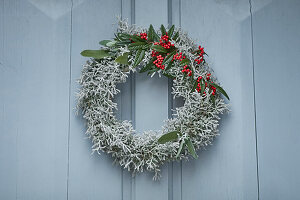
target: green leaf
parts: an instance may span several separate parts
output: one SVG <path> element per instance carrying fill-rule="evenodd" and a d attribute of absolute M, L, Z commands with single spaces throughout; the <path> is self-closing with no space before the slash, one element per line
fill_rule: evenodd
<path fill-rule="evenodd" d="M 129 49 L 131 47 L 141 46 L 147 44 L 146 42 L 134 42 L 136 43 L 132 43 L 128 45 Z"/>
<path fill-rule="evenodd" d="M 145 55 L 145 50 L 143 50 L 139 49 L 136 54 L 135 60 L 133 66 L 134 67 L 136 67 L 143 59 Z"/>
<path fill-rule="evenodd" d="M 229 100 L 230 100 L 229 96 L 227 94 L 224 89 L 220 86 L 214 83 L 211 83 L 209 84 L 213 86 L 221 93 Z"/>
<path fill-rule="evenodd" d="M 169 38 L 173 38 L 172 37 L 174 30 L 175 26 L 173 24 L 168 31 L 168 34 Z"/>
<path fill-rule="evenodd" d="M 171 75 L 167 73 L 163 73 L 161 74 L 171 79 L 175 79 L 176 77 Z"/>
<path fill-rule="evenodd" d="M 205 83 L 202 79 L 200 83 L 201 89 L 201 94 L 203 94 L 205 90 Z"/>
<path fill-rule="evenodd" d="M 101 45 L 106 46 L 107 43 L 112 41 L 110 40 L 103 40 L 98 43 Z"/>
<path fill-rule="evenodd" d="M 112 47 L 116 45 L 117 41 L 111 41 L 107 43 L 106 44 L 107 47 Z"/>
<path fill-rule="evenodd" d="M 175 56 L 176 51 L 172 51 L 174 52 L 168 53 L 170 54 L 166 56 L 162 63 L 162 65 L 163 65 L 170 62 L 173 58 L 174 54 Z"/>
<path fill-rule="evenodd" d="M 186 143 L 188 150 L 192 156 L 196 159 L 198 158 L 198 156 L 195 151 L 195 149 L 189 137 L 187 140 L 186 138 Z"/>
<path fill-rule="evenodd" d="M 97 59 L 101 59 L 105 57 L 109 57 L 111 56 L 108 51 L 109 50 L 85 50 L 81 52 L 81 55 L 87 57 L 92 57 Z"/>
<path fill-rule="evenodd" d="M 145 44 L 147 45 L 143 45 L 142 48 L 142 49 L 146 50 L 150 50 L 148 49 L 153 45 L 151 44 Z"/>
<path fill-rule="evenodd" d="M 127 40 L 123 41 L 121 41 L 116 43 L 116 46 L 125 46 L 132 43 L 131 42 L 130 40 L 125 41 Z"/>
<path fill-rule="evenodd" d="M 210 96 L 213 104 L 215 107 L 215 97 L 216 96 L 212 95 Z"/>
<path fill-rule="evenodd" d="M 150 42 L 154 41 L 154 32 L 155 32 L 153 27 L 151 23 L 148 30 L 148 41 L 152 41 Z"/>
<path fill-rule="evenodd" d="M 126 65 L 130 64 L 128 62 L 128 57 L 129 53 L 127 52 L 128 53 L 124 53 L 124 54 L 120 56 L 115 59 L 115 62 Z"/>
<path fill-rule="evenodd" d="M 115 40 L 120 41 L 121 41 L 121 40 L 117 34 L 115 33 L 114 32 L 115 38 Z"/>
<path fill-rule="evenodd" d="M 158 52 L 163 53 L 167 53 L 167 50 L 163 47 L 159 45 L 152 45 L 152 47 L 151 48 Z"/>
<path fill-rule="evenodd" d="M 182 151 L 184 143 L 185 143 L 185 140 L 182 140 L 179 147 L 178 152 L 177 150 L 176 158 L 178 158 Z"/>
<path fill-rule="evenodd" d="M 172 132 L 167 133 L 163 135 L 158 139 L 158 143 L 163 144 L 167 142 L 169 142 L 177 139 L 178 137 L 178 133 L 180 132 L 176 131 L 172 131 Z"/>
<path fill-rule="evenodd" d="M 180 62 L 180 65 L 186 65 L 190 63 L 190 60 L 186 58 L 184 59 Z"/>
<path fill-rule="evenodd" d="M 196 80 L 194 80 L 193 88 L 192 88 L 191 92 L 194 92 L 197 87 L 198 83 L 198 81 Z"/>
<path fill-rule="evenodd" d="M 160 28 L 162 35 L 166 35 L 166 30 L 163 24 L 162 24 Z"/>
<path fill-rule="evenodd" d="M 165 70 L 169 70 L 173 65 L 174 67 L 174 62 L 171 62 L 166 64 L 167 66 L 165 68 Z"/>
<path fill-rule="evenodd" d="M 159 41 L 160 38 L 157 34 L 152 25 L 153 24 L 150 24 L 148 34 L 148 41 Z"/>
<path fill-rule="evenodd" d="M 129 40 L 131 37 L 132 36 L 126 33 L 119 33 L 117 34 L 119 38 L 119 39 L 124 41 L 125 40 Z"/>
<path fill-rule="evenodd" d="M 177 40 L 179 36 L 179 32 L 176 32 L 174 36 L 173 35 L 173 40 L 177 41 L 175 40 Z"/>
<path fill-rule="evenodd" d="M 140 36 L 135 35 L 131 35 L 130 38 L 132 41 L 137 42 L 145 42 L 146 40 L 141 38 Z"/>

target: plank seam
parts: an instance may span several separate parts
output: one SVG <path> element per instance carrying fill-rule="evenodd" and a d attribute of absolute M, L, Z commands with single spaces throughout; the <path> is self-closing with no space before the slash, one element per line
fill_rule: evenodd
<path fill-rule="evenodd" d="M 173 200 L 174 187 L 173 186 L 173 162 L 170 162 L 168 166 L 168 200 Z M 168 118 L 170 119 L 172 116 L 172 110 L 174 106 L 173 101 L 172 92 L 173 80 L 168 78 Z M 168 27 L 171 28 L 169 27 L 173 24 L 172 19 L 172 14 L 173 16 L 172 9 L 172 0 L 168 0 L 167 2 L 168 22 Z"/>
<path fill-rule="evenodd" d="M 72 28 L 73 18 L 73 0 L 71 0 L 70 20 L 70 41 L 69 54 L 70 52 L 69 61 L 69 97 L 68 101 L 69 107 L 68 113 L 69 111 L 68 120 L 68 139 L 67 143 L 68 147 L 67 154 L 68 152 L 67 159 L 67 184 L 66 199 L 68 200 L 69 198 L 69 181 L 70 165 L 69 160 L 70 162 L 70 136 L 71 118 L 71 89 L 72 71 L 72 53 L 71 55 L 72 49 L 72 34 L 73 26 Z"/>
<path fill-rule="evenodd" d="M 135 88 L 136 82 L 135 73 L 132 73 L 130 81 L 131 89 L 131 117 L 134 129 L 136 128 L 136 120 L 135 115 L 136 107 L 136 100 L 135 102 L 136 97 Z M 131 198 L 132 200 L 136 200 L 136 181 L 135 177 L 132 177 L 131 180 Z M 131 8 L 130 6 L 131 12 L 131 24 L 135 24 L 135 4 L 135 0 L 131 0 Z"/>
<path fill-rule="evenodd" d="M 259 175 L 259 168 L 258 149 L 258 144 L 257 125 L 257 121 L 256 102 L 256 96 L 255 77 L 255 73 L 254 54 L 254 45 L 253 34 L 253 30 L 252 5 L 252 0 L 249 0 L 250 15 L 250 19 L 251 37 L 251 42 L 252 66 L 252 75 L 253 93 L 254 109 L 254 113 L 255 137 L 255 141 L 256 159 L 256 166 L 257 184 L 257 188 L 258 200 L 260 199 L 260 194 Z"/>
<path fill-rule="evenodd" d="M 184 199 L 183 198 L 183 180 L 182 182 L 183 178 L 183 164 L 181 160 L 180 163 L 180 200 Z M 181 0 L 179 0 L 179 25 L 181 28 L 182 24 L 182 4 Z"/>

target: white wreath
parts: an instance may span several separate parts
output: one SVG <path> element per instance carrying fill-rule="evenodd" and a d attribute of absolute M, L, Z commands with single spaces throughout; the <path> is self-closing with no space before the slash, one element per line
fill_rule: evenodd
<path fill-rule="evenodd" d="M 228 111 L 228 105 L 221 96 L 221 93 L 217 93 L 213 96 L 209 88 L 205 88 L 206 94 L 191 90 L 193 86 L 187 77 L 181 70 L 179 61 L 174 61 L 175 66 L 167 70 L 168 74 L 177 78 L 173 82 L 172 94 L 176 97 L 183 97 L 184 101 L 184 106 L 174 109 L 174 117 L 170 119 L 166 119 L 161 131 L 146 131 L 142 134 L 136 134 L 130 121 L 120 121 L 114 116 L 117 105 L 113 100 L 116 94 L 120 92 L 117 88 L 117 84 L 124 83 L 130 72 L 135 73 L 137 68 L 133 64 L 137 58 L 127 46 L 117 48 L 118 49 L 113 56 L 100 58 L 92 58 L 84 65 L 79 82 L 81 86 L 78 96 L 78 103 L 77 107 L 82 110 L 83 116 L 87 123 L 87 130 L 86 134 L 92 139 L 93 144 L 92 148 L 93 152 L 98 152 L 102 151 L 111 154 L 117 163 L 134 174 L 145 170 L 154 172 L 154 179 L 158 178 L 160 174 L 160 166 L 167 161 L 171 161 L 187 159 L 190 154 L 196 158 L 195 150 L 210 144 L 216 135 L 218 135 L 219 115 Z M 184 33 L 178 28 L 178 39 L 169 41 L 190 60 L 194 60 L 198 57 L 193 53 L 197 48 L 193 41 Z M 206 77 L 207 73 L 213 73 L 205 61 L 201 63 L 191 62 L 190 66 L 193 71 L 193 79 L 200 76 Z M 119 26 L 118 33 L 124 33 L 132 35 L 148 31 L 135 26 L 131 26 L 125 21 L 119 21 Z M 141 61 L 139 66 L 145 66 L 151 59 L 151 49 L 145 51 L 144 57 Z M 128 65 L 121 64 L 115 61 L 115 57 L 123 56 L 128 54 Z M 101 50 L 115 50 L 114 44 L 107 44 Z M 161 70 L 151 73 L 151 77 L 156 73 L 160 75 L 166 72 Z M 211 80 L 216 83 L 216 78 L 212 75 Z"/>

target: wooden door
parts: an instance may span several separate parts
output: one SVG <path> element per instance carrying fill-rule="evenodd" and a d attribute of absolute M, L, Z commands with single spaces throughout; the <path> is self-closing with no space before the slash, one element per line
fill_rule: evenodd
<path fill-rule="evenodd" d="M 299 65 L 300 33 L 300 3 L 296 0 L 281 1 L 277 0 L 234 0 L 222 1 L 200 0 L 48 0 L 0 0 L 0 199 L 39 200 L 43 199 L 56 200 L 108 199 L 117 200 L 156 200 L 243 199 L 297 199 L 300 185 L 299 160 L 298 153 L 300 149 L 298 106 L 300 71 Z M 112 159 L 104 153 L 91 155 L 91 141 L 86 138 L 84 120 L 75 114 L 76 96 L 79 87 L 77 81 L 86 58 L 79 56 L 82 49 L 96 49 L 100 40 L 112 38 L 116 28 L 116 16 L 129 19 L 130 23 L 146 27 L 152 24 L 157 28 L 160 24 L 181 26 L 195 41 L 204 46 L 209 56 L 208 61 L 231 98 L 231 113 L 222 117 L 219 135 L 215 140 L 213 145 L 198 153 L 199 159 L 188 162 L 176 162 L 167 164 L 162 167 L 162 177 L 160 181 L 153 181 L 151 173 L 144 173 L 134 177 L 129 173 L 112 164 Z M 119 107 L 118 118 L 131 120 L 138 132 L 150 129 L 160 129 L 164 119 L 171 117 L 171 108 L 180 105 L 181 101 L 174 101 L 170 95 L 171 81 L 166 78 L 150 77 L 138 73 L 129 77 L 126 83 L 118 86 L 122 93 L 116 97 Z"/>

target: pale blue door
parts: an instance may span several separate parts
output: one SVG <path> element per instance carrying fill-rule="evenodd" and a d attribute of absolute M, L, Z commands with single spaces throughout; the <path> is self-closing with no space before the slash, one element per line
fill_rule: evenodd
<path fill-rule="evenodd" d="M 173 200 L 222 200 L 226 199 L 245 200 L 259 199 L 264 200 L 299 199 L 300 177 L 299 169 L 300 163 L 299 105 L 300 63 L 300 2 L 296 0 L 230 0 L 226 1 L 196 0 L 46 0 L 0 0 L 0 199 L 7 200 L 15 199 L 26 200 L 122 200 Z M 112 159 L 104 153 L 100 155 L 91 155 L 91 141 L 86 138 L 84 120 L 75 114 L 77 81 L 86 58 L 79 56 L 82 49 L 96 49 L 100 40 L 112 38 L 116 28 L 116 19 L 118 15 L 132 23 L 146 27 L 152 24 L 157 28 L 160 24 L 181 26 L 189 35 L 206 48 L 209 57 L 208 61 L 231 98 L 231 113 L 222 117 L 220 129 L 220 135 L 206 151 L 198 152 L 200 159 L 187 162 L 175 162 L 163 166 L 161 181 L 152 181 L 152 174 L 145 173 L 133 178 L 129 173 L 112 164 Z M 171 82 L 167 78 L 151 77 L 139 73 L 129 78 L 125 84 L 119 86 L 121 93 L 115 100 L 119 103 L 118 118 L 132 120 L 138 132 L 150 129 L 160 129 L 164 119 L 170 117 L 172 107 L 180 105 L 181 101 L 173 101 L 170 94 Z"/>

